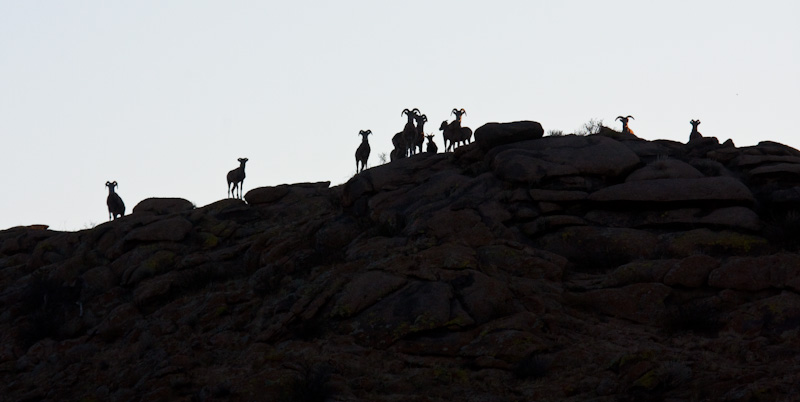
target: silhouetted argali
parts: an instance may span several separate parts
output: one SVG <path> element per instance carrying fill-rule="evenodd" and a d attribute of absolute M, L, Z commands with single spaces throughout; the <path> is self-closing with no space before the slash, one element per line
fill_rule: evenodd
<path fill-rule="evenodd" d="M 228 188 L 228 197 L 242 199 L 243 182 L 246 176 L 245 173 L 245 165 L 249 158 L 239 158 L 240 165 L 239 167 L 228 172 L 227 176 Z M 236 193 L 238 187 L 239 192 L 237 197 Z M 231 184 L 233 184 L 233 187 L 231 191 Z"/>
<path fill-rule="evenodd" d="M 125 211 L 125 207 L 124 203 L 119 195 L 115 191 L 115 189 L 118 185 L 116 181 L 107 181 L 105 185 L 109 188 L 109 193 L 107 199 L 107 203 L 109 214 L 109 220 L 114 220 L 118 217 L 124 216 Z"/>
<path fill-rule="evenodd" d="M 417 130 L 414 124 L 414 120 L 420 115 L 420 111 L 416 108 L 411 110 L 405 109 L 401 112 L 401 116 L 403 115 L 407 115 L 407 122 L 403 130 L 403 139 L 405 143 L 406 151 L 406 155 L 409 156 L 414 153 L 414 149 L 416 142 Z"/>
<path fill-rule="evenodd" d="M 434 135 L 432 134 L 430 135 L 425 135 L 425 136 L 428 140 L 426 149 L 427 153 L 435 154 L 438 152 L 438 148 L 436 144 L 433 140 Z"/>
<path fill-rule="evenodd" d="M 692 126 L 692 130 L 690 134 L 690 141 L 696 139 L 701 138 L 703 137 L 701 133 L 699 132 L 697 128 L 700 123 L 701 123 L 700 120 L 691 120 L 690 123 Z"/>
<path fill-rule="evenodd" d="M 425 114 L 415 116 L 416 126 L 416 134 L 413 146 L 411 146 L 412 154 L 414 153 L 415 147 L 418 148 L 418 152 L 422 154 L 422 149 L 425 139 L 424 128 L 424 124 L 429 120 Z"/>
<path fill-rule="evenodd" d="M 628 127 L 628 123 L 629 119 L 634 119 L 633 116 L 627 115 L 629 116 L 622 117 L 624 116 L 618 116 L 614 121 L 619 120 L 622 122 L 622 133 L 628 133 L 633 134 L 633 131 Z"/>
<path fill-rule="evenodd" d="M 356 165 L 356 172 L 360 172 L 364 170 L 366 166 L 369 156 L 371 150 L 368 141 L 368 137 L 371 133 L 371 130 L 361 130 L 358 134 L 362 136 L 362 141 L 355 153 Z M 361 168 L 359 171 L 359 161 L 361 164 Z"/>
<path fill-rule="evenodd" d="M 472 131 L 470 128 L 461 126 L 461 119 L 462 115 L 466 115 L 465 109 L 460 109 L 454 108 L 450 114 L 455 114 L 456 118 L 454 121 L 448 124 L 446 120 L 441 123 L 439 130 L 443 131 L 443 135 L 445 143 L 445 151 L 449 151 L 451 148 L 454 149 L 456 144 L 467 144 L 471 142 Z M 448 140 L 450 143 L 448 146 Z"/>
<path fill-rule="evenodd" d="M 471 142 L 472 130 L 468 127 L 463 127 L 461 119 L 462 115 L 466 115 L 466 111 L 463 108 L 459 110 L 454 108 L 451 114 L 455 114 L 456 118 L 453 123 L 460 129 L 454 133 L 456 133 L 456 143 L 460 142 L 463 144 L 467 144 Z"/>

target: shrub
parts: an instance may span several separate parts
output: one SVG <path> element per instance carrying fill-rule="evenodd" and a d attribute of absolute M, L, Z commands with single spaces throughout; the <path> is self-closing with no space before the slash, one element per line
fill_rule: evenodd
<path fill-rule="evenodd" d="M 577 135 L 592 135 L 600 133 L 602 126 L 603 128 L 602 122 L 603 123 L 602 119 L 596 119 L 592 118 L 581 126 L 575 133 Z"/>

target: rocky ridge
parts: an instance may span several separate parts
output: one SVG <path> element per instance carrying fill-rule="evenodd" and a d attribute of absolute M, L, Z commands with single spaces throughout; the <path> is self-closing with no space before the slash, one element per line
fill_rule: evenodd
<path fill-rule="evenodd" d="M 475 131 L 476 142 L 446 154 L 422 154 L 366 170 L 343 185 L 308 183 L 252 189 L 243 201 L 227 199 L 199 208 L 182 199 L 147 199 L 135 207 L 132 214 L 81 232 L 64 233 L 32 228 L 14 228 L 0 232 L 0 339 L 0 375 L 7 400 L 42 401 L 73 400 L 391 401 L 650 400 L 774 400 L 800 392 L 800 339 L 800 151 L 771 141 L 740 148 L 709 136 L 688 142 L 648 141 L 606 129 L 604 135 L 544 137 L 538 122 L 490 123 Z"/>

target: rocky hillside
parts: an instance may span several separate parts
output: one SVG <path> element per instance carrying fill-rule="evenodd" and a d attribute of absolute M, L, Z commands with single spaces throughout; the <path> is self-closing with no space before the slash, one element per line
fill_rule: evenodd
<path fill-rule="evenodd" d="M 476 131 L 476 142 L 448 154 L 418 155 L 366 170 L 341 186 L 311 183 L 252 189 L 243 201 L 227 199 L 199 208 L 182 199 L 147 199 L 128 216 L 75 234 L 16 227 L 0 232 L 0 381 L 4 401 L 503 401 L 560 400 L 631 401 L 694 400 L 755 401 L 794 400 L 800 392 L 800 253 L 800 151 L 774 142 L 739 148 L 710 137 L 683 143 L 645 140 L 608 130 L 601 135 L 544 137 L 538 122 L 485 125 Z"/>

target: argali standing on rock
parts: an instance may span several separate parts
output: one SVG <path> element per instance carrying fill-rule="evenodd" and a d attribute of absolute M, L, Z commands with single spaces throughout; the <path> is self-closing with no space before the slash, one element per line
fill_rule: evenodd
<path fill-rule="evenodd" d="M 692 131 L 691 131 L 689 140 L 691 141 L 697 139 L 701 138 L 703 137 L 701 133 L 699 132 L 697 128 L 700 123 L 701 123 L 700 120 L 691 120 L 690 123 L 692 126 Z"/>
<path fill-rule="evenodd" d="M 432 134 L 430 135 L 425 135 L 425 136 L 428 140 L 426 149 L 427 153 L 434 154 L 438 153 L 438 147 L 434 141 L 433 140 L 434 135 Z"/>
<path fill-rule="evenodd" d="M 240 165 L 239 167 L 228 172 L 227 176 L 228 188 L 228 197 L 242 199 L 243 182 L 246 176 L 245 173 L 245 165 L 249 158 L 239 158 Z M 237 197 L 236 193 L 238 187 L 239 192 Z M 231 184 L 233 184 L 233 187 L 231 191 Z"/>
<path fill-rule="evenodd" d="M 418 148 L 418 153 L 422 153 L 423 146 L 425 139 L 424 128 L 424 124 L 429 120 L 425 114 L 415 116 L 415 120 L 417 124 L 416 127 L 417 135 L 416 135 L 414 143 L 411 148 L 413 155 L 414 147 Z"/>
<path fill-rule="evenodd" d="M 629 119 L 634 119 L 633 116 L 627 115 L 629 116 L 622 117 L 624 116 L 618 116 L 614 121 L 619 120 L 622 122 L 622 133 L 628 133 L 633 134 L 633 131 L 628 127 L 628 123 Z"/>
<path fill-rule="evenodd" d="M 360 130 L 359 135 L 363 136 L 362 137 L 362 141 L 355 153 L 356 165 L 356 172 L 358 173 L 364 170 L 366 166 L 369 156 L 371 150 L 368 141 L 368 137 L 371 133 L 371 130 Z M 361 168 L 359 171 L 359 161 L 361 164 Z"/>
<path fill-rule="evenodd" d="M 411 110 L 405 109 L 401 112 L 401 116 L 405 114 L 407 117 L 407 122 L 403 129 L 402 136 L 405 143 L 406 155 L 409 156 L 413 154 L 416 142 L 416 138 L 418 133 L 416 127 L 414 126 L 414 122 L 420 114 L 419 109 L 415 108 Z"/>
<path fill-rule="evenodd" d="M 115 191 L 115 189 L 118 185 L 116 181 L 107 181 L 105 185 L 109 188 L 109 193 L 107 199 L 107 203 L 109 214 L 109 221 L 114 220 L 118 217 L 124 216 L 125 210 L 125 206 L 121 198 Z"/>
<path fill-rule="evenodd" d="M 445 152 L 455 148 L 456 144 L 467 144 L 471 142 L 472 132 L 470 128 L 461 126 L 461 119 L 462 115 L 466 115 L 465 109 L 460 109 L 454 108 L 451 112 L 451 114 L 455 114 L 456 118 L 454 121 L 448 124 L 446 120 L 441 123 L 439 130 L 443 131 L 443 135 L 445 144 Z M 448 146 L 448 140 L 450 143 Z"/>

